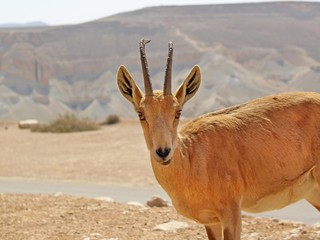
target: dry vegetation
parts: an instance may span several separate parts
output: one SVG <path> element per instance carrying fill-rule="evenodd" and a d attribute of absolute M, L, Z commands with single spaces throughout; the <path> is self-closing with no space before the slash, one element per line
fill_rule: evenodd
<path fill-rule="evenodd" d="M 89 119 L 84 118 L 80 118 L 73 114 L 67 113 L 64 115 L 59 116 L 56 120 L 55 120 L 48 124 L 42 124 L 36 125 L 31 128 L 32 131 L 37 132 L 43 132 L 62 133 L 79 132 L 84 131 L 88 131 L 95 130 L 99 129 L 99 125 L 94 121 Z"/>
<path fill-rule="evenodd" d="M 120 117 L 117 115 L 112 114 L 114 115 L 109 115 L 106 119 L 102 124 L 103 125 L 109 125 L 116 124 L 120 122 Z"/>

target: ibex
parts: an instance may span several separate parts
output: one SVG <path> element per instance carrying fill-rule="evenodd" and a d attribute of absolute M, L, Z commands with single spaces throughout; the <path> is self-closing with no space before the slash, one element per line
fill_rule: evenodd
<path fill-rule="evenodd" d="M 174 94 L 171 89 L 172 62 L 173 48 L 170 41 L 163 91 L 153 91 L 148 70 L 145 49 L 146 40 L 140 40 L 140 51 L 145 91 L 145 95 L 139 88 L 128 71 L 123 65 L 118 68 L 117 81 L 121 93 L 131 103 L 138 114 L 148 148 L 154 173 L 157 180 L 171 198 L 174 206 L 179 213 L 204 225 L 209 239 L 240 240 L 241 228 L 241 210 L 254 213 L 282 208 L 304 198 L 320 211 L 320 94 L 308 92 L 284 93 L 261 98 L 222 110 L 205 114 L 187 123 L 178 131 L 179 118 L 184 104 L 194 96 L 200 86 L 201 74 L 199 66 L 194 66 L 187 77 Z"/>

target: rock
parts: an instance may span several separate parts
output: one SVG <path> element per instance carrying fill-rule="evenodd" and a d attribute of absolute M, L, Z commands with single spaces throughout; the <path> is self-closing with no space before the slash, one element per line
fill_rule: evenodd
<path fill-rule="evenodd" d="M 250 240 L 254 240 L 259 239 L 259 234 L 255 232 L 253 233 L 251 233 L 245 236 L 245 239 Z"/>
<path fill-rule="evenodd" d="M 91 233 L 90 236 L 94 237 L 98 237 L 103 236 L 99 233 Z"/>
<path fill-rule="evenodd" d="M 313 232 L 309 235 L 313 238 L 310 239 L 320 239 L 320 232 Z"/>
<path fill-rule="evenodd" d="M 320 222 L 318 222 L 314 224 L 313 223 L 312 228 L 313 228 L 317 230 L 320 230 Z"/>
<path fill-rule="evenodd" d="M 115 202 L 112 198 L 108 197 L 96 197 L 95 199 L 100 201 L 111 202 Z"/>
<path fill-rule="evenodd" d="M 32 126 L 36 126 L 40 124 L 39 123 L 38 120 L 32 119 L 27 119 L 29 120 L 25 120 L 19 121 L 18 126 L 21 129 L 28 129 L 32 127 Z"/>
<path fill-rule="evenodd" d="M 91 240 L 106 239 L 102 237 L 104 236 L 103 235 L 99 233 L 92 233 L 88 236 L 82 236 L 82 240 Z M 111 238 L 108 240 L 112 239 L 119 240 L 116 238 Z"/>
<path fill-rule="evenodd" d="M 160 224 L 154 227 L 153 230 L 157 231 L 172 232 L 177 231 L 175 230 L 187 228 L 190 226 L 188 224 L 184 222 L 175 221 L 171 221 L 166 223 Z"/>
<path fill-rule="evenodd" d="M 305 226 L 305 224 L 306 223 L 297 221 L 283 220 L 279 220 L 278 223 L 283 226 L 288 226 L 292 225 L 294 227 L 300 228 L 302 224 L 303 225 Z"/>
<path fill-rule="evenodd" d="M 163 199 L 160 197 L 155 196 L 153 197 L 149 200 L 146 203 L 147 206 L 152 207 L 167 207 L 169 206 L 168 202 Z"/>
<path fill-rule="evenodd" d="M 300 227 L 293 229 L 288 232 L 288 236 L 284 239 L 287 240 L 294 240 L 298 239 L 297 240 L 301 238 L 301 235 L 305 233 L 305 231 L 303 227 L 304 226 L 300 226 Z"/>
<path fill-rule="evenodd" d="M 59 197 L 65 195 L 61 192 L 58 192 L 54 194 L 55 197 Z"/>
<path fill-rule="evenodd" d="M 143 207 L 143 208 L 146 206 L 138 202 L 127 202 L 127 204 L 132 206 Z"/>

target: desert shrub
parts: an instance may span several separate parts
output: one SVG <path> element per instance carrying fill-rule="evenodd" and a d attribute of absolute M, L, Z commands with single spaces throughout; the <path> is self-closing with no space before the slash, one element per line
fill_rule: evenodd
<path fill-rule="evenodd" d="M 86 131 L 95 130 L 99 129 L 99 125 L 94 121 L 84 118 L 80 118 L 73 114 L 67 113 L 65 114 L 60 116 L 55 120 L 48 124 L 41 124 L 37 126 L 32 127 L 30 131 L 39 132 L 43 132 L 62 133 L 77 132 L 82 131 Z"/>
<path fill-rule="evenodd" d="M 120 122 L 120 119 L 118 115 L 110 115 L 106 118 L 105 122 L 101 123 L 104 125 L 110 125 L 115 124 Z"/>

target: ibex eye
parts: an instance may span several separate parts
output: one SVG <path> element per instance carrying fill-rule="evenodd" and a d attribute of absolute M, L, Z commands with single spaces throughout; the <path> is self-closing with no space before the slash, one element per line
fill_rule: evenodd
<path fill-rule="evenodd" d="M 142 112 L 138 112 L 138 116 L 140 120 L 145 120 L 144 114 Z"/>
<path fill-rule="evenodd" d="M 181 110 L 178 110 L 176 113 L 175 118 L 178 119 L 180 118 L 181 114 Z"/>

